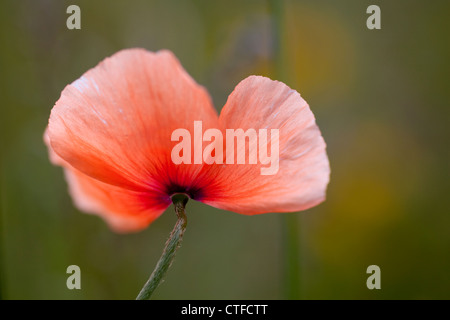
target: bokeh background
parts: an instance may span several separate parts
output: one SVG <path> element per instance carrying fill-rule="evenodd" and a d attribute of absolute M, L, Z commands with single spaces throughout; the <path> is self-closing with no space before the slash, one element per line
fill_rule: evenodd
<path fill-rule="evenodd" d="M 310 105 L 327 143 L 332 172 L 326 203 L 305 212 L 285 214 L 274 213 L 250 217 L 223 211 L 192 201 L 188 205 L 188 227 L 183 244 L 164 282 L 155 293 L 154 299 L 450 299 L 449 109 L 449 1 L 365 1 L 361 0 L 249 1 L 232 0 L 222 1 L 117 1 L 4 0 L 0 2 L 0 112 L 1 160 L 0 208 L 0 299 L 134 299 L 154 267 L 176 218 L 171 208 L 147 229 L 139 233 L 124 235 L 114 234 L 99 217 L 78 212 L 71 202 L 61 169 L 50 164 L 42 138 L 50 112 L 62 89 L 104 58 L 123 48 L 143 47 L 153 51 L 165 48 L 172 50 L 197 82 L 207 87 L 218 110 L 239 81 L 252 74 L 259 74 L 283 81 L 301 93 Z M 372 3 L 381 7 L 382 30 L 368 30 L 366 9 Z M 66 268 L 73 263 L 81 267 L 81 290 L 68 290 Z M 68 30 L 66 9 L 72 3 L 81 7 L 81 30 Z M 381 290 L 368 290 L 366 268 L 373 263 L 381 268 Z"/>

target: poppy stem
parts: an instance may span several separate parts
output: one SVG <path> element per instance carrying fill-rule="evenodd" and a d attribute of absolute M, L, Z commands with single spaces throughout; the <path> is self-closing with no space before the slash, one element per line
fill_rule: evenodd
<path fill-rule="evenodd" d="M 187 223 L 187 219 L 185 213 L 185 207 L 188 200 L 188 196 L 184 194 L 176 194 L 172 196 L 172 201 L 178 218 L 176 223 L 166 242 L 165 247 L 159 260 L 149 279 L 141 290 L 136 300 L 148 300 L 160 283 L 168 269 L 170 267 L 175 256 L 176 250 L 180 247 L 183 235 L 185 231 Z"/>
<path fill-rule="evenodd" d="M 284 294 L 286 299 L 301 299 L 301 274 L 300 251 L 301 247 L 299 243 L 299 235 L 300 233 L 298 217 L 291 215 L 287 216 L 282 216 L 283 237 L 284 273 Z M 283 19 L 285 10 L 284 0 L 269 0 L 268 2 L 273 21 L 274 57 L 275 68 L 274 73 L 275 78 L 287 83 L 289 79 L 289 71 L 286 66 L 285 62 L 287 58 L 283 41 L 286 32 Z"/>

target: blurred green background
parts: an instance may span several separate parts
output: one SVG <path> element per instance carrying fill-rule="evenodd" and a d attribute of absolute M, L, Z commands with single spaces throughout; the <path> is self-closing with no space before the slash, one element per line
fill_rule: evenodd
<path fill-rule="evenodd" d="M 322 0 L 273 2 L 261 1 L 107 1 L 7 0 L 0 3 L 0 134 L 1 138 L 0 229 L 0 299 L 134 299 L 154 267 L 176 218 L 171 208 L 147 229 L 139 233 L 124 235 L 114 234 L 99 217 L 81 213 L 73 207 L 61 169 L 50 164 L 42 137 L 50 112 L 62 89 L 104 58 L 123 48 L 143 47 L 153 51 L 165 48 L 172 50 L 196 81 L 207 87 L 219 111 L 238 81 L 252 74 L 259 74 L 283 81 L 301 93 L 313 111 L 327 143 L 332 172 L 326 203 L 302 213 L 280 214 L 274 213 L 252 217 L 226 212 L 192 201 L 188 205 L 188 227 L 183 244 L 164 282 L 155 292 L 154 299 L 450 299 L 449 109 L 448 96 L 450 1 L 346 1 Z M 381 7 L 382 30 L 368 30 L 366 9 L 372 3 Z M 81 290 L 68 290 L 66 268 L 73 263 L 81 267 Z M 81 7 L 81 30 L 68 30 L 66 9 L 72 3 Z M 366 268 L 373 264 L 381 267 L 381 290 L 368 290 Z"/>

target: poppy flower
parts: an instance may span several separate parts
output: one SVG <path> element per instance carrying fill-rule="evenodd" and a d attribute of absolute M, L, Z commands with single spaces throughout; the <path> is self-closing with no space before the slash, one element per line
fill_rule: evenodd
<path fill-rule="evenodd" d="M 51 162 L 64 168 L 65 175 L 74 204 L 83 211 L 100 215 L 115 231 L 126 232 L 141 230 L 161 215 L 172 202 L 170 196 L 182 192 L 190 198 L 218 208 L 248 215 L 272 212 L 293 212 L 311 208 L 324 200 L 330 172 L 325 142 L 308 105 L 298 92 L 279 82 L 260 76 L 250 76 L 239 83 L 229 97 L 219 116 L 207 91 L 193 80 L 170 51 L 165 50 L 154 53 L 141 49 L 125 49 L 107 58 L 64 89 L 52 110 L 44 136 Z M 204 163 L 174 163 L 170 155 L 177 142 L 170 139 L 175 129 L 184 128 L 194 136 L 195 121 L 201 121 L 203 131 L 214 128 L 224 131 L 228 129 L 277 129 L 279 133 L 278 171 L 271 175 L 261 175 L 262 163 L 250 164 Z"/>

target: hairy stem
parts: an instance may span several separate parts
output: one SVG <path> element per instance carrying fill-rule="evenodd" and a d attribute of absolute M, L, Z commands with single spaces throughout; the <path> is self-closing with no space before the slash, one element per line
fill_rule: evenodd
<path fill-rule="evenodd" d="M 177 221 L 165 245 L 165 247 L 157 264 L 150 277 L 135 300 L 148 300 L 160 283 L 171 264 L 175 256 L 176 250 L 180 247 L 183 235 L 185 231 L 187 223 L 187 219 L 185 213 L 185 206 L 189 198 L 184 194 L 176 194 L 172 196 L 172 200 L 177 216 Z"/>

